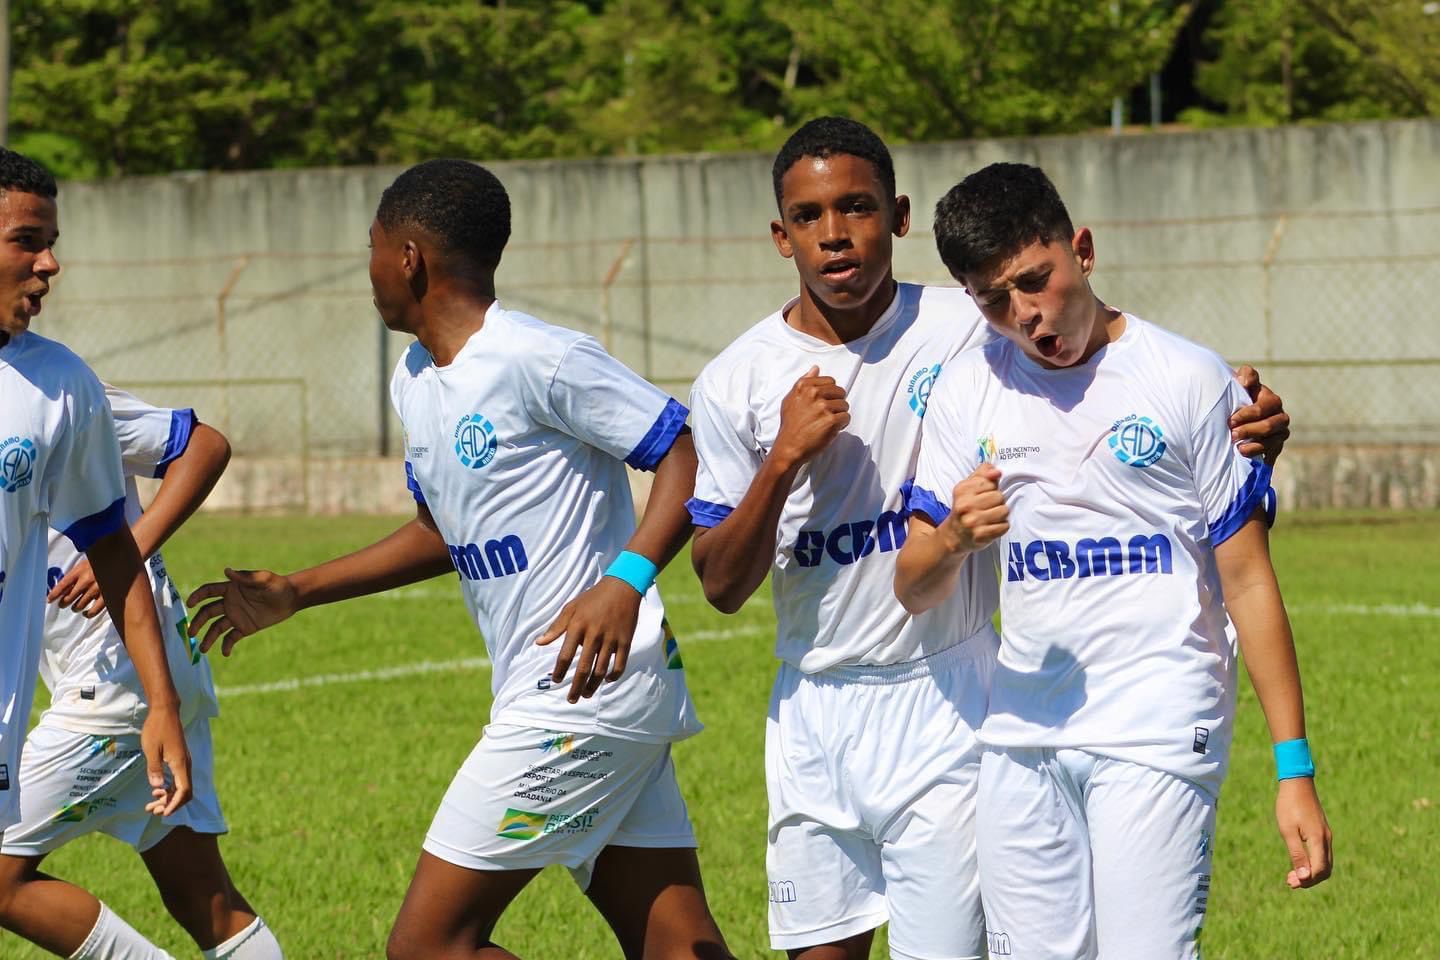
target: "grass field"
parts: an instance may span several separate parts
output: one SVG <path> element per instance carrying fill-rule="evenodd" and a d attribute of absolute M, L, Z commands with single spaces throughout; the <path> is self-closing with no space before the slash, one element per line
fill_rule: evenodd
<path fill-rule="evenodd" d="M 1274 534 L 1274 550 L 1299 644 L 1321 792 L 1336 837 L 1337 871 L 1323 888 L 1296 894 L 1285 888 L 1286 853 L 1274 829 L 1272 765 L 1262 717 L 1248 684 L 1243 688 L 1232 771 L 1220 808 L 1214 887 L 1204 939 L 1209 958 L 1440 957 L 1440 514 L 1288 516 Z M 384 596 L 310 612 L 243 644 L 229 661 L 212 655 L 224 715 L 215 723 L 222 797 L 233 832 L 222 845 L 237 883 L 275 929 L 291 959 L 380 957 L 433 809 L 488 716 L 489 673 L 474 662 L 423 673 L 418 666 L 479 658 L 485 653 L 450 580 L 442 579 Z M 765 957 L 763 726 L 772 671 L 769 597 L 756 597 L 738 616 L 723 617 L 706 606 L 686 562 L 680 562 L 661 581 L 707 732 L 677 747 L 677 766 L 698 834 L 710 902 L 737 957 Z M 385 519 L 198 518 L 166 550 L 169 566 L 184 590 L 217 576 L 223 565 L 291 570 L 361 544 L 394 525 Z M 564 872 L 551 870 L 522 895 L 498 929 L 497 939 L 524 957 L 618 957 L 610 935 Z M 52 856 L 46 870 L 87 886 L 178 958 L 198 953 L 168 917 L 134 853 L 107 838 L 89 837 Z M 0 931 L 0 957 L 28 960 L 43 954 Z"/>

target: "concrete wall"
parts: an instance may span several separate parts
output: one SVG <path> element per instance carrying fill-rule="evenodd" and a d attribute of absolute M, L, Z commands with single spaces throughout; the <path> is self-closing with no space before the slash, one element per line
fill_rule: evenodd
<path fill-rule="evenodd" d="M 959 177 L 994 159 L 1024 160 L 1046 168 L 1078 221 L 1095 227 L 1099 249 L 1095 288 L 1111 302 L 1209 344 L 1232 360 L 1256 362 L 1296 416 L 1296 444 L 1415 450 L 1429 473 L 1393 468 L 1405 502 L 1434 503 L 1433 480 L 1440 421 L 1440 120 L 1235 131 L 1050 138 L 917 145 L 895 150 L 898 186 L 914 200 L 914 230 L 897 248 L 897 273 L 905 279 L 946 282 L 928 227 L 935 200 Z M 406 340 L 384 332 L 373 313 L 366 274 L 366 231 L 380 193 L 398 171 L 392 167 L 169 176 L 67 184 L 62 188 L 62 275 L 38 328 L 75 346 L 106 378 L 133 386 L 158 402 L 190 404 L 226 431 L 254 477 L 295 473 L 291 480 L 246 480 L 234 505 L 281 506 L 270 491 L 297 485 L 296 461 L 310 461 L 303 502 L 315 508 L 336 498 L 315 495 L 329 459 L 392 456 L 399 448 L 399 426 L 386 411 L 385 382 Z M 551 321 L 595 333 L 623 360 L 683 397 L 695 372 L 733 337 L 795 293 L 796 276 L 770 245 L 767 226 L 775 211 L 767 155 L 743 154 L 493 165 L 512 195 L 515 231 L 498 279 L 503 300 Z M 1301 498 L 1316 504 L 1345 499 L 1316 492 Z M 346 508 L 368 501 L 346 494 Z"/>

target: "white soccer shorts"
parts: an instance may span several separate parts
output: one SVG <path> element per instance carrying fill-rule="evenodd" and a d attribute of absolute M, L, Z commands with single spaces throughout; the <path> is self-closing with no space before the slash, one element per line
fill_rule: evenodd
<path fill-rule="evenodd" d="M 1153 768 L 1074 749 L 988 747 L 982 761 L 978 817 L 980 865 L 991 958 L 1022 960 L 1188 960 L 1199 957 L 1199 940 L 1209 894 L 1216 805 L 1214 798 L 1194 783 Z"/>
<path fill-rule="evenodd" d="M 0 852 L 23 857 L 44 855 L 81 836 L 95 832 L 106 833 L 144 853 L 181 825 L 201 834 L 225 834 L 228 830 L 216 791 L 209 717 L 194 720 L 183 730 L 191 758 L 193 798 L 170 817 L 161 819 L 144 811 L 152 797 L 139 735 L 106 736 L 78 733 L 43 722 L 29 733 L 23 752 L 19 778 L 21 822 L 5 830 Z"/>
<path fill-rule="evenodd" d="M 595 862 L 604 847 L 694 848 L 697 844 L 676 779 L 668 743 L 647 743 L 594 734 L 572 733 L 492 723 L 456 774 L 441 803 L 422 846 L 427 852 L 452 864 L 475 870 L 517 870 L 559 864 L 568 868 L 582 890 L 588 887 Z"/>
<path fill-rule="evenodd" d="M 968 641 L 926 659 L 884 667 L 840 667 L 811 676 L 783 664 L 773 691 L 767 727 L 766 760 L 770 824 L 767 856 L 770 940 L 774 950 L 798 949 L 837 941 L 889 923 L 890 956 L 904 960 L 955 960 L 982 956 L 984 933 L 975 855 L 974 809 L 980 752 L 975 733 L 984 718 L 999 639 L 988 628 Z"/>

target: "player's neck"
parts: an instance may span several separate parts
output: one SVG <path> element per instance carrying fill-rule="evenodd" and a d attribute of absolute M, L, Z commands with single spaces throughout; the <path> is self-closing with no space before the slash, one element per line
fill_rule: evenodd
<path fill-rule="evenodd" d="M 483 327 L 487 311 L 496 299 L 492 290 L 487 291 L 473 291 L 463 295 L 431 296 L 421 303 L 421 316 L 414 332 L 418 340 L 431 356 L 436 366 L 448 366 L 474 334 Z"/>
<path fill-rule="evenodd" d="M 1116 341 L 1124 334 L 1126 327 L 1125 313 L 1111 308 L 1095 297 L 1093 308 L 1095 312 L 1092 331 L 1084 353 L 1078 362 L 1082 364 L 1087 362 L 1097 353 L 1107 345 Z"/>
<path fill-rule="evenodd" d="M 785 316 L 785 322 L 794 329 L 829 344 L 838 345 L 854 341 L 868 335 L 893 302 L 898 292 L 898 284 L 888 275 L 869 300 L 853 308 L 837 308 L 823 302 L 802 284 L 801 294 L 796 304 Z"/>

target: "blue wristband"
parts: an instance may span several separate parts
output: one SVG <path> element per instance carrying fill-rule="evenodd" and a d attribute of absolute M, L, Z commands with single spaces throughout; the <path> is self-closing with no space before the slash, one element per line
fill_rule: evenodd
<path fill-rule="evenodd" d="M 1275 743 L 1273 748 L 1277 771 L 1277 780 L 1312 777 L 1316 774 L 1307 739 L 1301 738 Z"/>
<path fill-rule="evenodd" d="M 643 596 L 654 582 L 658 572 L 657 565 L 642 555 L 629 551 L 622 551 L 605 571 L 604 575 L 616 578 L 626 583 Z"/>

